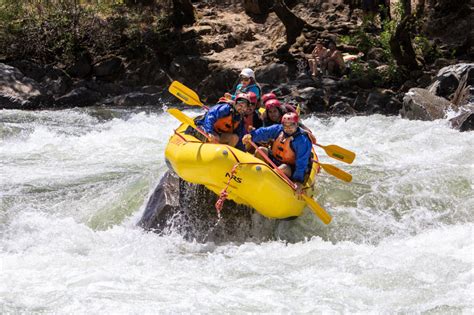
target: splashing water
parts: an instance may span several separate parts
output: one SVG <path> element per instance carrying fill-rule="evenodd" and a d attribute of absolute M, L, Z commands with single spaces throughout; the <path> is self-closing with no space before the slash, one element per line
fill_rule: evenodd
<path fill-rule="evenodd" d="M 176 234 L 161 236 L 145 232 L 135 226 L 151 193 L 166 170 L 163 153 L 168 138 L 178 123 L 164 112 L 148 110 L 91 109 L 33 112 L 6 110 L 0 112 L 1 203 L 0 208 L 0 310 L 4 313 L 96 313 L 223 312 L 310 313 L 321 312 L 430 313 L 439 314 L 472 312 L 474 173 L 472 159 L 474 155 L 474 134 L 454 132 L 445 121 L 423 122 L 380 116 L 322 119 L 311 116 L 303 122 L 314 131 L 322 145 L 334 143 L 355 151 L 358 157 L 351 166 L 328 158 L 320 151 L 321 162 L 331 163 L 351 173 L 355 179 L 349 185 L 322 173 L 318 184 L 316 198 L 333 216 L 333 222 L 326 227 L 309 211 L 295 221 L 279 222 L 274 241 L 215 244 L 188 242 Z"/>

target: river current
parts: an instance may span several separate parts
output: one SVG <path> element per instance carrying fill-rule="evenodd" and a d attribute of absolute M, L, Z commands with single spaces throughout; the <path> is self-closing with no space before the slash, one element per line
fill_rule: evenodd
<path fill-rule="evenodd" d="M 307 209 L 296 221 L 278 223 L 273 240 L 258 242 L 199 243 L 185 240 L 177 233 L 165 236 L 144 231 L 136 225 L 152 192 L 167 169 L 164 158 L 164 151 L 168 138 L 180 122 L 160 110 L 84 108 L 55 111 L 0 110 L 0 313 L 111 314 L 197 313 L 387 313 L 466 314 L 474 312 L 474 236 L 474 132 L 461 133 L 450 128 L 445 120 L 430 122 L 404 120 L 399 117 L 371 116 L 325 118 L 308 117 L 303 122 L 313 130 L 320 144 L 337 144 L 358 153 L 355 162 L 351 166 L 328 158 L 322 150 L 317 151 L 323 163 L 331 163 L 351 173 L 354 179 L 348 184 L 326 174 L 321 174 L 315 198 L 333 217 L 333 222 L 326 227 Z M 198 114 L 192 110 L 185 110 L 190 115 Z"/>

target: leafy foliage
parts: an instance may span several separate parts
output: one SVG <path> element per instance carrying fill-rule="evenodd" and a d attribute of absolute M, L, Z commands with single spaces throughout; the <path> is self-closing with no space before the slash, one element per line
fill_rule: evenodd
<path fill-rule="evenodd" d="M 154 50 L 147 48 L 144 34 L 165 32 L 169 26 L 170 9 L 168 2 L 158 3 L 152 7 L 142 8 L 126 6 L 123 1 L 28 1 L 0 0 L 0 49 L 7 58 L 32 58 L 44 63 L 59 62 L 69 64 L 80 55 L 87 54 L 100 57 L 111 53 L 129 56 L 140 54 L 144 58 Z"/>

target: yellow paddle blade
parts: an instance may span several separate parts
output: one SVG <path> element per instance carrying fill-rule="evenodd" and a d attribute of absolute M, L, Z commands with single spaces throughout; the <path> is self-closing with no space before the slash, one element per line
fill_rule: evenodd
<path fill-rule="evenodd" d="M 305 201 L 310 208 L 321 220 L 324 224 L 328 224 L 331 222 L 332 218 L 316 201 L 306 195 L 303 194 L 302 196 Z"/>
<path fill-rule="evenodd" d="M 186 115 L 178 109 L 174 108 L 171 108 L 166 111 L 169 113 L 181 122 L 190 126 L 196 129 L 197 129 L 197 126 L 195 124 L 194 120 L 190 117 Z"/>
<path fill-rule="evenodd" d="M 168 91 L 186 104 L 196 106 L 203 106 L 203 103 L 200 101 L 199 97 L 196 92 L 195 92 L 181 83 L 177 81 L 173 81 L 171 85 L 169 86 Z"/>
<path fill-rule="evenodd" d="M 183 113 L 179 110 L 175 108 L 171 108 L 166 111 L 169 113 L 181 122 L 190 126 L 193 128 L 205 137 L 208 141 L 213 142 L 209 135 L 208 135 L 202 130 L 198 127 L 196 125 L 193 119 L 185 114 Z"/>
<path fill-rule="evenodd" d="M 328 156 L 346 163 L 350 164 L 354 161 L 355 157 L 356 156 L 354 152 L 348 150 L 336 145 L 330 145 L 324 146 L 319 144 L 315 144 L 318 146 L 324 149 Z"/>
<path fill-rule="evenodd" d="M 334 176 L 346 182 L 351 182 L 352 180 L 352 175 L 344 171 L 333 165 L 329 164 L 325 164 L 317 162 L 316 163 L 318 164 L 329 174 Z"/>

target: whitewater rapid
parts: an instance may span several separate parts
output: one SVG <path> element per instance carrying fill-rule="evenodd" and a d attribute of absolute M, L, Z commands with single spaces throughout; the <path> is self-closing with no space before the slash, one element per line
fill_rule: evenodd
<path fill-rule="evenodd" d="M 325 163 L 332 163 L 354 175 L 353 183 L 347 184 L 322 173 L 317 192 L 318 202 L 333 215 L 333 222 L 326 227 L 308 210 L 298 220 L 278 224 L 273 241 L 216 244 L 185 241 L 179 234 L 161 236 L 145 232 L 136 226 L 148 198 L 166 170 L 163 152 L 168 138 L 179 122 L 162 111 L 149 108 L 135 110 L 88 108 L 56 111 L 31 112 L 12 110 L 0 110 L 0 313 L 103 313 L 107 314 L 202 313 L 355 313 L 422 313 L 437 314 L 473 312 L 474 210 L 474 133 L 460 133 L 451 129 L 445 121 L 423 122 L 383 116 L 322 118 L 308 117 L 303 122 L 313 130 L 321 144 L 337 144 L 357 152 L 355 164 L 347 165 L 328 158 L 320 151 L 320 158 Z M 189 115 L 198 114 L 187 109 Z"/>

